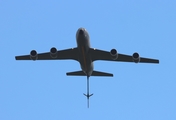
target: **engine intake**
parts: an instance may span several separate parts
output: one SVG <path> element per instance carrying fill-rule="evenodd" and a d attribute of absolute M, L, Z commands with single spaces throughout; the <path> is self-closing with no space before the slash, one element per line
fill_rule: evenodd
<path fill-rule="evenodd" d="M 115 60 L 118 58 L 118 54 L 116 49 L 112 49 L 110 52 L 112 59 Z"/>
<path fill-rule="evenodd" d="M 30 52 L 30 56 L 31 60 L 35 60 L 34 61 L 38 59 L 38 55 L 36 51 L 37 50 L 33 50 Z"/>
<path fill-rule="evenodd" d="M 50 50 L 50 56 L 53 58 L 57 58 L 57 49 L 54 47 L 53 46 Z"/>
<path fill-rule="evenodd" d="M 132 58 L 135 63 L 141 62 L 140 61 L 140 57 L 138 53 L 136 51 L 134 54 L 133 52 Z"/>

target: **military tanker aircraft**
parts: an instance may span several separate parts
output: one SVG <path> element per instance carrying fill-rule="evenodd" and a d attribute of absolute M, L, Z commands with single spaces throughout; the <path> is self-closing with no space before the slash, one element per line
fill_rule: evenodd
<path fill-rule="evenodd" d="M 94 94 L 89 94 L 89 77 L 92 76 L 98 76 L 109 77 L 113 77 L 113 74 L 99 71 L 95 71 L 93 67 L 93 62 L 97 60 L 113 61 L 120 62 L 125 62 L 144 63 L 154 63 L 158 64 L 160 60 L 147 58 L 140 57 L 138 53 L 136 52 L 135 52 L 131 55 L 127 55 L 118 53 L 116 49 L 112 49 L 109 51 L 102 50 L 93 48 L 90 47 L 90 40 L 89 35 L 86 29 L 84 28 L 80 28 L 77 30 L 76 37 L 77 47 L 71 48 L 70 49 L 58 50 L 54 47 L 51 48 L 49 52 L 41 53 L 38 54 L 36 50 L 32 50 L 29 55 L 15 56 L 16 60 L 61 60 L 65 60 L 70 59 L 75 60 L 79 62 L 82 70 L 71 72 L 66 73 L 66 75 L 71 76 L 87 76 L 87 94 L 83 94 L 87 97 L 88 103 L 88 108 L 89 106 L 89 97 L 93 95 Z"/>

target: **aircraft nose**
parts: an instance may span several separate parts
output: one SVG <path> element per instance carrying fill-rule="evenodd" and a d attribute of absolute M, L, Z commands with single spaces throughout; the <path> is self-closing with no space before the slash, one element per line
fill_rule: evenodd
<path fill-rule="evenodd" d="M 81 28 L 79 31 L 80 36 L 81 35 L 85 34 L 84 33 L 84 32 Z"/>

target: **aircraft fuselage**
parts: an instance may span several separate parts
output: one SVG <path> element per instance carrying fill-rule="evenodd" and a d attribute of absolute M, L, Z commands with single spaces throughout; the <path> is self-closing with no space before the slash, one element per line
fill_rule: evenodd
<path fill-rule="evenodd" d="M 91 75 L 93 71 L 93 63 L 91 59 L 91 57 L 89 53 L 90 45 L 90 40 L 88 32 L 83 28 L 79 28 L 76 34 L 77 47 L 79 51 L 79 60 L 81 68 L 83 71 L 87 76 L 91 76 Z"/>

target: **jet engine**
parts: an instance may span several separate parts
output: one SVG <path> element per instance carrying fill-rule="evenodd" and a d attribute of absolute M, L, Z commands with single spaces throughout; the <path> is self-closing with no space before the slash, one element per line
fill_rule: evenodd
<path fill-rule="evenodd" d="M 35 60 L 34 61 L 38 59 L 38 55 L 36 51 L 37 50 L 33 50 L 30 52 L 30 56 L 31 60 Z"/>
<path fill-rule="evenodd" d="M 132 58 L 135 63 L 141 62 L 140 61 L 140 57 L 138 53 L 136 51 L 134 54 L 133 52 Z"/>
<path fill-rule="evenodd" d="M 56 58 L 57 56 L 57 49 L 54 47 L 53 46 L 50 50 L 50 55 L 52 58 Z"/>
<path fill-rule="evenodd" d="M 110 52 L 112 59 L 115 60 L 118 58 L 118 54 L 116 49 L 112 49 Z"/>

